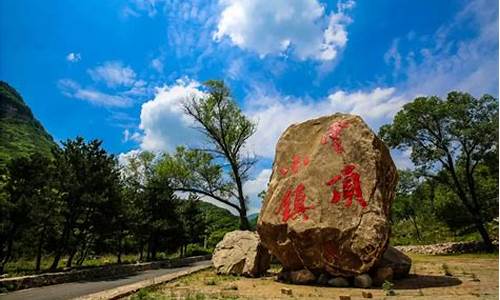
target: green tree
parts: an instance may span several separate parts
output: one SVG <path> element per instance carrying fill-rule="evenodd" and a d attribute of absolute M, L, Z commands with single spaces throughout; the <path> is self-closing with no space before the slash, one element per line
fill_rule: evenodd
<path fill-rule="evenodd" d="M 208 96 L 200 98 L 192 98 L 185 102 L 184 107 L 185 113 L 193 118 L 196 122 L 201 133 L 203 133 L 212 146 L 202 151 L 211 153 L 215 158 L 223 161 L 228 165 L 229 177 L 233 186 L 231 190 L 231 196 L 237 199 L 237 205 L 229 205 L 238 211 L 240 218 L 240 225 L 241 229 L 250 229 L 247 217 L 247 205 L 243 187 L 244 182 L 248 179 L 248 172 L 256 160 L 244 155 L 244 147 L 248 139 L 254 134 L 256 127 L 241 111 L 233 99 L 229 89 L 222 81 L 212 80 L 204 83 L 208 90 Z M 226 204 L 228 204 L 228 199 L 222 202 L 220 197 L 215 197 L 209 190 L 208 193 L 200 193 Z M 190 190 L 190 186 L 183 186 L 182 189 L 186 190 Z M 196 193 L 200 191 L 192 190 L 190 192 Z"/>
<path fill-rule="evenodd" d="M 179 206 L 179 214 L 181 217 L 182 228 L 181 249 L 181 256 L 185 256 L 188 243 L 189 244 L 198 243 L 202 242 L 205 235 L 206 224 L 205 223 L 205 217 L 200 209 L 198 204 L 200 200 L 197 196 L 193 195 L 189 195 L 188 199 L 182 200 Z"/>
<path fill-rule="evenodd" d="M 102 142 L 98 140 L 93 140 L 87 143 L 80 136 L 73 140 L 68 140 L 63 143 L 63 149 L 54 152 L 58 180 L 61 189 L 64 193 L 62 200 L 64 204 L 62 208 L 63 220 L 62 231 L 58 239 L 54 260 L 51 266 L 51 271 L 56 269 L 62 256 L 66 252 L 69 256 L 66 267 L 71 267 L 75 255 L 80 251 L 79 261 L 82 262 L 95 240 L 96 228 L 93 223 L 98 223 L 98 219 L 107 217 L 102 210 L 112 198 L 116 196 L 116 186 L 119 181 L 119 171 L 114 157 L 106 153 L 102 146 Z"/>
<path fill-rule="evenodd" d="M 401 111 L 397 113 L 392 124 L 382 126 L 379 134 L 388 145 L 402 150 L 411 148 L 411 158 L 417 169 L 422 175 L 433 179 L 449 188 L 458 198 L 467 210 L 476 229 L 480 234 L 486 246 L 492 249 L 492 243 L 485 226 L 485 222 L 490 221 L 485 211 L 493 209 L 478 189 L 478 167 L 492 157 L 492 153 L 496 153 L 496 165 L 498 165 L 498 100 L 491 96 L 485 95 L 477 99 L 466 93 L 451 92 L 444 101 L 437 97 L 418 97 L 412 102 L 405 105 Z M 493 203 L 498 204 L 498 198 Z"/>
<path fill-rule="evenodd" d="M 29 157 L 22 157 L 11 160 L 7 166 L 7 175 L 5 176 L 4 191 L 4 203 L 2 203 L 2 219 L 0 231 L 0 247 L 1 271 L 6 263 L 12 258 L 14 243 L 20 236 L 24 232 L 30 229 L 30 227 L 37 227 L 32 231 L 38 238 L 36 241 L 36 270 L 40 270 L 40 263 L 42 248 L 48 230 L 55 218 L 56 213 L 58 209 L 57 205 L 58 193 L 53 183 L 53 168 L 50 159 L 37 153 Z"/>

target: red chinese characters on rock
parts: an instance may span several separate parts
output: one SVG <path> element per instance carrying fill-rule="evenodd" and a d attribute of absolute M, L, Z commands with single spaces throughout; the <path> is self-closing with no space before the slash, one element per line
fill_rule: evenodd
<path fill-rule="evenodd" d="M 314 208 L 314 205 L 305 206 L 305 203 L 307 199 L 305 192 L 305 188 L 304 184 L 300 183 L 294 190 L 288 189 L 283 196 L 281 200 L 280 205 L 275 212 L 277 214 L 282 213 L 282 221 L 286 222 L 291 219 L 294 220 L 299 216 L 303 216 L 303 220 L 308 220 L 309 216 L 306 214 L 306 210 Z M 292 205 L 292 193 L 293 195 L 293 208 Z"/>
<path fill-rule="evenodd" d="M 355 165 L 351 164 L 347 164 L 341 171 L 341 174 L 335 176 L 329 180 L 326 184 L 329 186 L 336 186 L 334 185 L 342 179 L 342 193 L 335 189 L 334 189 L 332 194 L 331 203 L 335 204 L 339 202 L 341 199 L 345 200 L 345 207 L 350 207 L 352 204 L 352 200 L 354 196 L 363 209 L 367 206 L 367 204 L 363 197 L 361 187 L 360 176 L 355 170 Z"/>
<path fill-rule="evenodd" d="M 301 164 L 305 165 L 304 166 L 304 167 L 308 165 L 310 161 L 308 157 L 304 155 L 304 158 L 302 158 L 298 155 L 294 155 L 292 159 L 292 163 L 290 167 L 289 168 L 283 167 L 279 169 L 279 171 L 282 176 L 286 176 L 290 170 L 292 174 L 297 174 L 300 169 Z"/>
<path fill-rule="evenodd" d="M 331 139 L 333 149 L 337 154 L 341 154 L 343 151 L 343 149 L 340 136 L 343 130 L 349 126 L 349 122 L 342 120 L 338 121 L 336 121 L 331 124 L 328 129 L 327 133 L 323 136 L 321 140 L 321 144 L 325 144 L 328 142 L 328 138 Z"/>
<path fill-rule="evenodd" d="M 297 218 L 298 216 L 302 216 L 304 220 L 308 220 L 308 215 L 306 214 L 306 210 L 314 208 L 314 205 L 307 206 L 306 203 L 307 197 L 305 193 L 305 186 L 303 183 L 299 183 L 294 189 L 287 189 L 284 195 L 282 197 L 279 206 L 274 213 L 279 214 L 281 211 L 282 221 L 286 222 L 291 219 L 293 220 Z M 305 167 L 309 164 L 310 160 L 307 156 L 302 157 L 298 155 L 294 155 L 292 158 L 292 162 L 290 168 L 283 167 L 279 169 L 279 173 L 283 176 L 285 176 L 290 173 L 293 174 L 297 174 L 300 170 L 301 166 Z"/>

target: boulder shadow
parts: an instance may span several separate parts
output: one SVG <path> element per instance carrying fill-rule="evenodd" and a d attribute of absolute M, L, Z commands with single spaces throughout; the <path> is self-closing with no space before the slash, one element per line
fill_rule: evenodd
<path fill-rule="evenodd" d="M 394 281 L 394 285 L 393 289 L 418 289 L 438 287 L 447 287 L 454 286 L 462 284 L 461 280 L 455 277 L 449 276 L 423 275 L 415 274 L 410 274 L 408 277 L 397 280 Z"/>

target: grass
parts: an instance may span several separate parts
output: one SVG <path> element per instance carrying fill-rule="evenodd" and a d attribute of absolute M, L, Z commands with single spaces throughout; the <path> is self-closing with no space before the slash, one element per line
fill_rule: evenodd
<path fill-rule="evenodd" d="M 189 292 L 185 294 L 181 295 L 176 295 L 171 291 L 170 295 L 162 293 L 158 291 L 154 288 L 145 288 L 140 290 L 129 299 L 132 300 L 176 300 L 180 299 L 187 300 L 213 300 L 217 299 L 226 300 L 236 300 L 241 298 L 234 296 L 222 295 L 210 295 L 202 293 L 196 292 Z"/>

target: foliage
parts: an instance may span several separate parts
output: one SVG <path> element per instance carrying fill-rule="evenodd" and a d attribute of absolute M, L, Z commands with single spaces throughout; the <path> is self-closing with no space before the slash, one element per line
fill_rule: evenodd
<path fill-rule="evenodd" d="M 477 99 L 466 93 L 450 92 L 446 100 L 435 97 L 420 97 L 405 105 L 401 111 L 397 113 L 392 124 L 381 126 L 380 135 L 384 141 L 392 147 L 403 150 L 411 148 L 411 158 L 417 169 L 418 175 L 430 179 L 429 184 L 438 185 L 437 190 L 432 196 L 446 198 L 438 203 L 446 206 L 446 201 L 452 205 L 444 209 L 436 208 L 443 213 L 452 227 L 458 225 L 464 227 L 472 225 L 477 230 L 488 247 L 493 248 L 485 224 L 497 216 L 498 206 L 498 171 L 497 167 L 498 163 L 498 100 L 488 95 Z M 446 215 L 450 207 L 454 207 L 454 214 L 463 217 L 458 221 L 454 216 Z"/>
<path fill-rule="evenodd" d="M 382 285 L 382 289 L 383 289 L 387 297 L 388 296 L 395 296 L 396 294 L 393 288 L 394 286 L 395 285 L 391 282 L 386 280 Z"/>
<path fill-rule="evenodd" d="M 184 104 L 184 109 L 186 114 L 194 119 L 201 133 L 204 134 L 211 146 L 203 151 L 210 153 L 227 164 L 228 168 L 227 176 L 232 184 L 232 188 L 231 193 L 238 201 L 237 205 L 228 204 L 228 199 L 223 199 L 220 197 L 214 197 L 213 193 L 201 193 L 232 207 L 236 209 L 240 216 L 240 229 L 249 229 L 249 223 L 246 215 L 247 211 L 247 205 L 245 196 L 243 190 L 243 184 L 248 178 L 250 168 L 254 165 L 255 160 L 244 154 L 244 147 L 248 139 L 252 136 L 257 127 L 244 115 L 231 96 L 229 88 L 221 81 L 212 80 L 205 83 L 208 93 L 207 97 L 197 98 L 192 98 Z M 207 178 L 202 178 L 202 183 L 203 181 Z"/>

